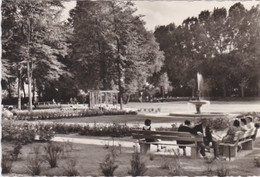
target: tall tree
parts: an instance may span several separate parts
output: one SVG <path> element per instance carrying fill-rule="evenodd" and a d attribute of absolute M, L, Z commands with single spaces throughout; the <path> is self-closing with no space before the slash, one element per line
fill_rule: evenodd
<path fill-rule="evenodd" d="M 19 70 L 23 68 L 24 63 L 29 61 L 33 63 L 33 79 L 37 78 L 35 87 L 41 88 L 45 84 L 45 88 L 50 83 L 59 79 L 59 78 L 64 72 L 65 67 L 60 61 L 66 54 L 67 50 L 67 46 L 62 24 L 58 20 L 61 11 L 63 7 L 61 1 L 57 0 L 54 1 L 50 0 L 26 0 L 10 1 L 3 1 L 2 9 L 3 13 L 2 27 L 4 32 L 3 39 L 3 60 L 6 60 L 6 63 L 11 63 L 14 72 L 11 72 L 13 78 L 19 78 Z"/>
<path fill-rule="evenodd" d="M 75 72 L 79 80 L 83 81 L 84 89 L 112 89 L 116 84 L 119 91 L 119 99 L 122 100 L 124 94 L 128 95 L 140 88 L 140 85 L 144 84 L 147 77 L 153 72 L 157 72 L 161 67 L 163 59 L 163 55 L 159 50 L 158 44 L 155 41 L 153 35 L 145 30 L 143 22 L 139 16 L 134 15 L 135 10 L 133 2 L 116 2 L 112 1 L 104 2 L 82 1 L 77 1 L 77 7 L 71 11 L 71 19 L 74 29 L 74 38 L 72 44 L 73 50 L 71 54 L 74 61 Z"/>

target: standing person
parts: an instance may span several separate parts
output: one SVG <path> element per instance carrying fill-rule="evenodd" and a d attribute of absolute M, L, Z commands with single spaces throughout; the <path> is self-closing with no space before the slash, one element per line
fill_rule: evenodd
<path fill-rule="evenodd" d="M 187 132 L 191 133 L 191 129 L 192 130 L 190 126 L 191 126 L 191 122 L 189 120 L 185 120 L 184 123 L 185 124 L 181 124 L 178 129 L 178 132 Z M 177 144 L 191 144 L 194 142 L 184 141 L 178 141 L 177 139 Z M 179 146 L 179 148 L 183 149 L 183 155 L 186 156 L 186 146 Z"/>
<path fill-rule="evenodd" d="M 203 137 L 203 143 L 198 143 L 198 145 L 200 148 L 200 152 L 203 157 L 204 158 L 208 158 L 206 157 L 205 148 L 209 148 L 209 147 L 211 143 L 214 150 L 214 158 L 218 158 L 218 144 L 215 140 L 214 142 L 213 139 L 209 125 L 208 121 L 205 117 L 204 119 L 201 119 L 201 124 L 195 126 L 192 130 L 192 134 L 197 135 L 202 135 Z"/>
<path fill-rule="evenodd" d="M 146 119 L 144 123 L 146 125 L 143 126 L 143 130 L 150 131 L 154 131 L 155 129 L 151 127 L 151 120 L 150 119 Z M 158 142 L 159 140 L 158 139 L 146 138 L 145 141 L 147 142 Z M 159 146 L 158 144 L 155 143 L 155 145 L 157 145 L 157 151 L 158 153 L 160 151 Z"/>

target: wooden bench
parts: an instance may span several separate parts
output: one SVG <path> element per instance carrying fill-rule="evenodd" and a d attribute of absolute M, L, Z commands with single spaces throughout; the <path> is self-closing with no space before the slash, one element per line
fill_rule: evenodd
<path fill-rule="evenodd" d="M 253 150 L 253 142 L 257 136 L 258 128 L 244 132 L 246 133 L 240 135 L 234 143 L 221 143 L 219 144 L 220 152 L 222 152 L 222 155 L 229 158 L 230 161 L 231 159 L 231 157 L 236 157 L 237 155 L 238 150 L 238 146 L 241 146 L 242 148 L 242 150 Z"/>
<path fill-rule="evenodd" d="M 198 147 L 198 143 L 202 143 L 203 141 L 203 137 L 198 135 L 196 136 L 191 134 L 187 132 L 167 131 L 148 131 L 137 129 L 136 130 L 132 130 L 132 135 L 134 139 L 138 139 L 138 142 L 140 146 L 140 152 L 143 153 L 147 153 L 147 151 L 150 151 L 150 145 L 163 145 L 180 146 L 184 146 L 191 147 L 191 157 L 194 158 L 198 158 L 199 156 Z M 174 142 L 178 140 L 179 141 L 185 141 L 194 142 L 191 144 L 178 144 Z M 158 139 L 161 141 L 151 142 L 146 142 L 145 140 L 146 138 L 153 139 Z"/>

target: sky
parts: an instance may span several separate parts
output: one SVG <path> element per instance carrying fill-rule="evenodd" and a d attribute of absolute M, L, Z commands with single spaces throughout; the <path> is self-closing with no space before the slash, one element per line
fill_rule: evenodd
<path fill-rule="evenodd" d="M 194 16 L 197 17 L 201 11 L 206 10 L 212 11 L 216 8 L 220 8 L 224 7 L 228 10 L 232 5 L 239 1 L 183 1 L 185 0 L 179 1 L 168 1 L 166 0 L 162 1 L 157 0 L 153 1 L 134 1 L 137 10 L 136 15 L 146 15 L 142 18 L 146 23 L 145 27 L 149 30 L 153 31 L 157 25 L 167 25 L 173 23 L 176 25 L 180 25 L 186 18 Z M 68 11 L 74 7 L 75 7 L 76 1 L 65 2 L 65 9 L 63 14 L 63 18 L 68 18 Z M 251 9 L 251 7 L 255 5 L 260 4 L 260 0 L 256 1 L 240 1 L 244 5 L 246 9 Z"/>

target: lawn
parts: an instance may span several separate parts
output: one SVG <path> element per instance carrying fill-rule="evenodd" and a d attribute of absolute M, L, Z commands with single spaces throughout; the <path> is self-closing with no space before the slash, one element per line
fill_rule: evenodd
<path fill-rule="evenodd" d="M 141 161 L 145 163 L 147 170 L 144 175 L 151 176 L 187 175 L 189 176 L 200 175 L 216 175 L 223 170 L 227 170 L 229 175 L 259 175 L 260 168 L 254 166 L 254 157 L 260 153 L 260 140 L 258 139 L 255 144 L 255 150 L 246 156 L 239 157 L 235 160 L 230 162 L 221 160 L 216 160 L 211 163 L 207 163 L 204 159 L 191 159 L 183 156 L 177 157 L 173 155 L 173 152 L 168 152 L 167 155 L 152 155 L 154 154 L 141 155 Z M 104 162 L 105 156 L 113 146 L 84 145 L 82 144 L 73 144 L 68 142 L 66 143 L 57 143 L 65 150 L 58 162 L 58 167 L 52 168 L 44 161 L 40 175 L 47 176 L 53 176 L 51 175 L 60 176 L 65 175 L 64 172 L 67 167 L 68 169 L 69 159 L 76 159 L 76 168 L 81 176 L 99 176 L 103 175 L 100 169 L 100 163 Z M 32 148 L 36 146 L 44 147 L 47 143 L 34 143 L 23 146 L 23 147 L 17 161 L 13 163 L 13 168 L 12 173 L 3 175 L 10 176 L 15 176 L 16 174 L 23 175 L 30 175 L 27 171 L 28 158 L 32 153 Z M 121 154 L 118 147 L 115 147 L 117 156 L 115 162 L 115 164 L 119 167 L 115 170 L 114 175 L 119 176 L 126 176 L 131 169 L 130 162 L 134 148 L 130 148 L 122 147 Z M 10 144 L 2 143 L 2 149 L 5 150 L 10 148 Z M 178 166 L 182 167 L 176 169 Z"/>

